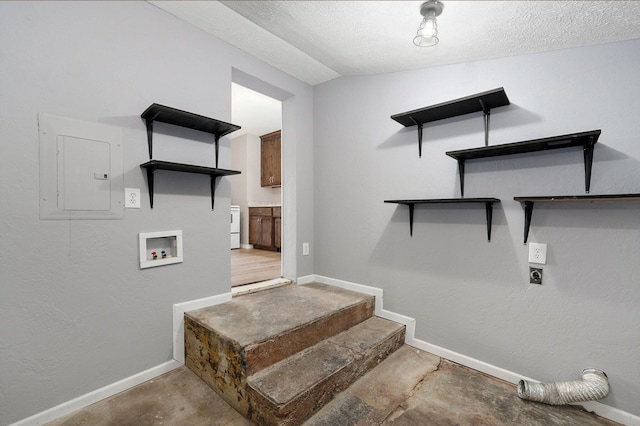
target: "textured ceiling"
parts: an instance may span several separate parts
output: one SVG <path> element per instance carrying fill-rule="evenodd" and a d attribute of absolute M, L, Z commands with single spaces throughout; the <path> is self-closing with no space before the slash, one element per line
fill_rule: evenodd
<path fill-rule="evenodd" d="M 430 48 L 416 47 L 411 43 L 421 19 L 419 10 L 421 1 L 151 1 L 154 5 L 228 42 L 274 66 L 312 85 L 318 84 L 340 76 L 376 74 L 538 52 L 631 39 L 640 38 L 640 1 L 443 1 L 444 10 L 438 21 L 440 44 Z"/>

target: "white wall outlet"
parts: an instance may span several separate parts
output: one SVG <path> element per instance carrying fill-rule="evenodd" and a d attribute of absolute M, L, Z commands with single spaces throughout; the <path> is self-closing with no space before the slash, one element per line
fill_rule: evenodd
<path fill-rule="evenodd" d="M 302 254 L 305 256 L 309 255 L 310 251 L 310 247 L 308 242 L 304 242 L 302 245 Z"/>
<path fill-rule="evenodd" d="M 528 258 L 529 263 L 542 264 L 546 264 L 547 252 L 547 244 L 539 243 L 529 243 L 529 260 Z"/>
<path fill-rule="evenodd" d="M 125 208 L 140 208 L 140 189 L 136 188 L 125 188 Z"/>

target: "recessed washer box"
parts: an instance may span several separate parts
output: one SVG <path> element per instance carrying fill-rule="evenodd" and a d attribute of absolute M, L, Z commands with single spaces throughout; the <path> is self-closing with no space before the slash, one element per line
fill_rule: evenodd
<path fill-rule="evenodd" d="M 139 256 L 141 269 L 183 262 L 182 237 L 182 230 L 173 230 L 171 231 L 165 231 L 142 233 L 139 234 Z"/>
<path fill-rule="evenodd" d="M 124 215 L 124 197 L 122 129 L 117 127 L 40 113 L 38 117 L 39 123 L 40 165 L 40 219 L 122 219 Z"/>

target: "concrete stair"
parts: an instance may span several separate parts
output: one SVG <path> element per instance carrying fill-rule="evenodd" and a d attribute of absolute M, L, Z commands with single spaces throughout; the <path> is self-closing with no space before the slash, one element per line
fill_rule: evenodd
<path fill-rule="evenodd" d="M 305 285 L 290 285 L 234 298 L 231 302 L 185 313 L 185 364 L 239 412 L 256 424 L 265 425 L 300 425 L 338 394 L 404 344 L 405 326 L 373 316 L 374 297 L 322 284 Z"/>

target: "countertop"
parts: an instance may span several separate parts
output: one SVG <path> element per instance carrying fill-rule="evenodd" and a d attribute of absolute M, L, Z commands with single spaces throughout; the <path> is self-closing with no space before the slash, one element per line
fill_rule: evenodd
<path fill-rule="evenodd" d="M 250 201 L 249 201 L 247 204 L 248 207 L 281 207 L 281 203 L 273 202 Z"/>

